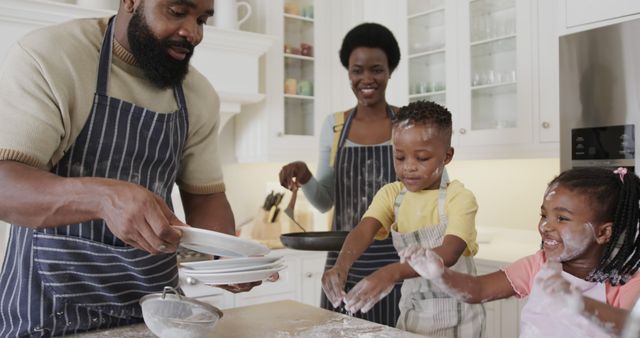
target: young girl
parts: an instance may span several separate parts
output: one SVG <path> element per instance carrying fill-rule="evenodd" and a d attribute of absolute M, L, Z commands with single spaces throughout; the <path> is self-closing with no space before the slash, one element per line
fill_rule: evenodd
<path fill-rule="evenodd" d="M 445 267 L 437 252 L 415 246 L 403 251 L 399 254 L 423 277 L 440 286 L 459 299 L 469 303 L 477 303 L 510 297 L 529 297 L 521 313 L 521 337 L 609 337 L 613 333 L 620 333 L 626 314 L 640 294 L 640 274 L 636 273 L 640 262 L 639 214 L 640 178 L 622 168 L 613 171 L 601 168 L 575 168 L 562 173 L 550 183 L 543 199 L 540 222 L 538 228 L 542 238 L 542 250 L 533 255 L 521 259 L 508 266 L 504 270 L 481 276 L 472 276 L 453 271 Z"/>
<path fill-rule="evenodd" d="M 354 314 L 359 311 L 366 312 L 391 291 L 396 283 L 401 282 L 400 315 L 396 326 L 407 331 L 438 337 L 480 337 L 484 323 L 484 310 L 481 304 L 465 304 L 449 296 L 440 289 L 418 275 L 408 264 L 394 263 L 372 269 L 352 288 L 345 290 L 347 274 L 351 266 L 374 239 L 385 239 L 391 233 L 394 247 L 399 251 L 409 245 L 416 244 L 431 248 L 444 258 L 444 264 L 458 271 L 475 274 L 475 266 L 472 257 L 477 251 L 475 220 L 477 205 L 474 195 L 458 181 L 449 182 L 444 166 L 451 161 L 454 151 L 450 144 L 451 136 L 451 113 L 445 108 L 432 102 L 418 101 L 401 108 L 393 120 L 392 139 L 395 170 L 400 182 L 388 183 L 378 191 L 363 218 L 347 237 L 334 267 L 326 271 L 322 278 L 323 288 L 329 300 L 337 307 L 344 301 L 346 309 Z"/>

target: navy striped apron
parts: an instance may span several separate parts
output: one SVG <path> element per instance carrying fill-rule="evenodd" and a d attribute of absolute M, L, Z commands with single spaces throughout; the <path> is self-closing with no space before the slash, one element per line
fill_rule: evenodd
<path fill-rule="evenodd" d="M 0 281 L 0 337 L 13 336 L 45 337 L 69 334 L 130 324 L 143 321 L 138 300 L 146 294 L 161 291 L 165 285 L 177 286 L 178 274 L 175 253 L 155 255 L 130 247 L 114 236 L 101 218 L 90 221 L 41 230 L 12 225 L 6 256 Z M 179 109 L 172 113 L 157 113 L 107 95 L 108 82 L 112 56 L 113 18 L 105 34 L 100 54 L 97 87 L 90 115 L 78 138 L 51 172 L 64 177 L 104 177 L 136 183 L 163 197 L 171 207 L 171 191 L 178 172 L 187 135 L 188 121 L 184 95 L 181 86 L 175 86 L 174 91 Z"/>
<path fill-rule="evenodd" d="M 335 176 L 336 180 L 334 218 L 332 228 L 339 231 L 349 231 L 359 223 L 377 191 L 386 184 L 397 180 L 393 164 L 393 154 L 391 145 L 380 145 L 345 147 L 346 142 L 352 120 L 356 113 L 355 108 L 349 115 L 342 130 L 336 154 Z M 393 245 L 391 237 L 381 241 L 374 241 L 352 266 L 347 277 L 346 288 L 347 292 L 352 288 L 362 279 L 382 267 L 399 261 L 399 257 Z M 355 313 L 356 317 L 394 327 L 399 314 L 398 304 L 401 296 L 400 289 L 402 284 L 400 281 L 394 288 L 389 295 L 376 304 L 373 308 L 366 313 Z M 339 252 L 328 252 L 325 270 L 331 268 L 335 263 Z M 322 293 L 321 304 L 323 308 L 336 311 L 324 294 Z M 388 115 L 393 116 L 393 111 L 388 107 Z"/>

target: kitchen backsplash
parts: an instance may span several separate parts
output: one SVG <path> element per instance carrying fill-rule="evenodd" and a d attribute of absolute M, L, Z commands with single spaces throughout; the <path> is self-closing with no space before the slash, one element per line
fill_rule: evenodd
<path fill-rule="evenodd" d="M 523 229 L 534 229 L 538 221 L 542 195 L 548 182 L 559 173 L 559 160 L 555 158 L 543 159 L 493 160 L 453 161 L 447 166 L 450 178 L 460 181 L 475 194 L 479 205 L 479 210 L 476 221 L 478 226 L 492 226 Z M 236 224 L 254 216 L 258 209 L 263 203 L 267 187 L 278 181 L 278 173 L 283 163 L 264 163 L 262 164 L 230 164 L 223 167 L 227 189 L 227 195 L 234 212 Z M 317 229 L 327 221 L 317 212 L 314 221 Z M 316 163 L 309 163 L 310 168 L 315 171 Z M 288 202 L 288 195 L 283 200 Z"/>

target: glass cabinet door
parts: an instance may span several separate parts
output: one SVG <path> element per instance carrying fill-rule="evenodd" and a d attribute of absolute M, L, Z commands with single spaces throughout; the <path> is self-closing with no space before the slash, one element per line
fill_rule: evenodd
<path fill-rule="evenodd" d="M 464 96 L 461 100 L 461 117 L 458 140 L 462 146 L 499 145 L 513 145 L 532 141 L 533 81 L 533 70 L 536 66 L 533 61 L 532 18 L 535 14 L 533 2 L 528 0 L 469 0 L 460 2 L 458 21 L 461 25 L 459 44 L 461 66 L 459 70 L 460 91 Z"/>
<path fill-rule="evenodd" d="M 313 0 L 285 0 L 283 14 L 284 26 L 284 135 L 295 135 L 310 136 L 314 134 L 314 122 L 315 116 L 314 112 L 315 100 L 314 94 L 315 80 L 314 38 L 315 34 L 314 19 L 314 5 Z"/>
<path fill-rule="evenodd" d="M 517 87 L 517 50 L 516 11 L 515 0 L 471 0 L 469 6 L 470 38 L 470 59 L 471 117 L 471 130 L 506 128 L 514 128 L 518 126 Z"/>
<path fill-rule="evenodd" d="M 407 0 L 408 38 L 408 57 L 409 101 L 426 100 L 434 101 L 446 106 L 446 64 L 445 53 L 446 43 L 445 0 Z"/>

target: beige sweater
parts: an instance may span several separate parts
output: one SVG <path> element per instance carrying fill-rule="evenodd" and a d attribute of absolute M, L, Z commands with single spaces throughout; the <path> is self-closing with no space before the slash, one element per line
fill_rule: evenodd
<path fill-rule="evenodd" d="M 19 40 L 9 52 L 0 70 L 0 125 L 0 160 L 13 160 L 47 170 L 53 167 L 72 145 L 87 121 L 96 87 L 99 50 L 107 24 L 108 18 L 76 20 L 34 31 Z M 182 189 L 194 193 L 208 193 L 224 191 L 221 167 L 218 159 L 219 97 L 207 79 L 192 66 L 183 83 L 189 119 L 189 133 L 177 182 Z M 125 100 L 157 112 L 173 112 L 178 108 L 172 89 L 159 89 L 146 80 L 131 54 L 114 41 L 114 53 L 107 95 Z"/>

